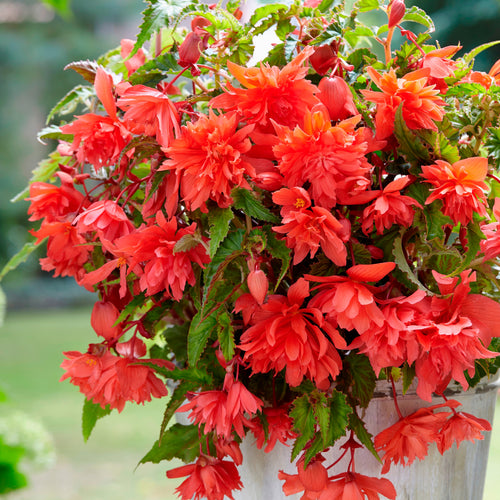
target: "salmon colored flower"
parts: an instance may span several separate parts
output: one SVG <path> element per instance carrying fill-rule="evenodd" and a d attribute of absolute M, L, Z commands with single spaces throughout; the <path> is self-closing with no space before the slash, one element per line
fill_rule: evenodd
<path fill-rule="evenodd" d="M 248 124 L 256 124 L 262 129 L 272 130 L 271 120 L 279 124 L 291 127 L 302 123 L 305 111 L 311 108 L 320 102 L 316 96 L 317 88 L 305 78 L 308 70 L 303 64 L 314 51 L 313 47 L 306 47 L 295 59 L 282 68 L 263 64 L 259 67 L 245 68 L 229 61 L 227 62 L 228 70 L 240 84 L 242 88 L 235 87 L 228 82 L 225 92 L 211 100 L 211 106 L 228 111 L 237 111 Z"/>
<path fill-rule="evenodd" d="M 143 85 L 131 85 L 127 83 L 123 83 L 117 86 L 117 91 L 120 97 L 117 103 L 118 107 L 125 111 L 123 118 L 124 122 L 131 131 L 137 134 L 141 134 L 155 137 L 159 144 L 167 148 L 174 138 L 180 135 L 179 115 L 175 106 L 168 96 L 159 91 Z"/>
<path fill-rule="evenodd" d="M 246 179 L 255 175 L 255 171 L 245 154 L 250 150 L 251 144 L 248 136 L 254 126 L 247 126 L 237 130 L 238 122 L 236 115 L 216 115 L 211 111 L 208 116 L 203 115 L 195 122 L 189 122 L 182 130 L 182 135 L 175 140 L 165 151 L 170 158 L 163 163 L 159 170 L 174 170 L 180 181 L 181 196 L 190 211 L 199 208 L 207 212 L 205 202 L 211 199 L 221 207 L 228 207 L 233 201 L 230 195 L 232 189 L 237 186 L 249 189 L 250 187 Z"/>
<path fill-rule="evenodd" d="M 372 193 L 377 195 L 375 201 L 368 206 L 363 212 L 362 221 L 362 229 L 365 234 L 369 234 L 375 225 L 377 234 L 383 234 L 385 230 L 390 228 L 395 224 L 404 227 L 410 227 L 413 221 L 415 211 L 414 207 L 423 208 L 414 198 L 400 194 L 400 191 L 406 187 L 412 180 L 407 176 L 403 176 L 391 182 L 381 191 L 373 191 Z"/>
<path fill-rule="evenodd" d="M 419 66 L 423 68 L 430 68 L 430 73 L 428 81 L 429 86 L 434 84 L 441 94 L 445 94 L 448 88 L 444 78 L 453 76 L 455 71 L 457 68 L 457 63 L 450 58 L 463 47 L 458 45 L 456 46 L 448 46 L 427 52 L 419 62 Z"/>
<path fill-rule="evenodd" d="M 118 238 L 129 234 L 135 230 L 135 227 L 129 219 L 120 205 L 116 201 L 110 200 L 99 200 L 92 204 L 73 221 L 76 226 L 79 233 L 82 234 L 95 231 L 101 241 L 105 241 L 113 242 Z"/>
<path fill-rule="evenodd" d="M 36 244 L 41 243 L 44 239 L 48 237 L 47 248 L 47 257 L 40 259 L 41 268 L 46 271 L 55 271 L 54 276 L 73 276 L 78 281 L 85 275 L 84 265 L 88 260 L 92 246 L 87 244 L 86 240 L 79 234 L 74 226 L 69 222 L 54 222 L 50 223 L 44 221 L 38 231 L 32 230 L 29 232 L 38 239 Z"/>
<path fill-rule="evenodd" d="M 319 500 L 361 500 L 365 499 L 372 500 L 377 500 L 384 498 L 395 500 L 397 495 L 394 485 L 387 478 L 379 478 L 366 476 L 355 472 L 348 471 L 348 472 L 331 477 L 328 485 L 318 497 Z"/>
<path fill-rule="evenodd" d="M 35 182 L 31 184 L 29 189 L 30 195 L 27 199 L 31 203 L 27 214 L 31 214 L 30 221 L 38 220 L 43 218 L 48 222 L 62 222 L 67 221 L 71 222 L 78 211 L 84 207 L 84 202 L 85 198 L 83 194 L 75 189 L 72 177 L 64 172 L 58 172 L 55 174 L 61 181 L 61 187 L 55 185 L 43 182 Z"/>
<path fill-rule="evenodd" d="M 210 260 L 205 248 L 203 238 L 198 239 L 195 235 L 196 223 L 192 223 L 189 227 L 177 228 L 177 222 L 175 218 L 167 220 L 160 210 L 156 215 L 155 224 L 141 229 L 123 237 L 118 240 L 119 250 L 127 255 L 128 264 L 132 269 L 139 264 L 143 266 L 139 281 L 140 289 L 149 296 L 163 291 L 167 297 L 171 297 L 175 300 L 181 300 L 186 284 L 193 286 L 195 282 L 195 277 L 192 265 L 197 263 L 201 268 Z"/>
<path fill-rule="evenodd" d="M 135 55 L 129 58 L 135 44 L 134 40 L 126 39 L 122 39 L 120 42 L 120 56 L 124 59 L 124 63 L 127 70 L 128 76 L 135 72 L 138 68 L 145 64 L 145 56 L 144 52 L 142 48 L 138 49 Z"/>
<path fill-rule="evenodd" d="M 234 430 L 241 439 L 245 435 L 244 427 L 251 427 L 251 423 L 248 417 L 252 417 L 262 406 L 263 402 L 244 387 L 243 383 L 233 380 L 231 384 L 226 384 L 223 390 L 214 390 L 188 394 L 188 402 L 177 409 L 178 412 L 191 411 L 188 418 L 198 425 L 203 425 L 205 435 L 214 430 L 218 436 L 230 439 Z"/>
<path fill-rule="evenodd" d="M 350 223 L 345 219 L 337 220 L 327 209 L 320 207 L 310 207 L 310 200 L 305 191 L 298 192 L 299 188 L 291 189 L 283 188 L 273 194 L 273 201 L 278 204 L 284 204 L 283 214 L 287 214 L 282 218 L 283 225 L 273 227 L 273 231 L 285 235 L 286 246 L 294 251 L 293 265 L 297 264 L 306 258 L 308 253 L 312 259 L 320 248 L 329 259 L 337 265 L 342 266 L 346 264 L 347 254 L 345 243 L 350 239 Z M 289 200 L 295 197 L 294 205 L 290 205 Z M 299 206 L 295 211 L 290 207 Z"/>
<path fill-rule="evenodd" d="M 216 449 L 217 456 L 220 460 L 227 456 L 231 458 L 237 466 L 241 465 L 243 462 L 243 456 L 238 442 L 231 438 L 229 439 L 216 435 L 213 439 L 214 445 Z"/>
<path fill-rule="evenodd" d="M 60 127 L 63 134 L 68 134 L 73 135 L 72 148 L 79 162 L 92 164 L 96 169 L 104 167 L 109 167 L 117 162 L 123 149 L 131 139 L 131 134 L 123 125 L 114 118 L 90 113 L 80 116 L 71 123 Z"/>
<path fill-rule="evenodd" d="M 446 103 L 438 97 L 439 91 L 432 85 L 428 85 L 428 78 L 430 74 L 430 68 L 425 68 L 411 72 L 398 79 L 393 69 L 382 75 L 372 68 L 368 66 L 367 71 L 373 81 L 380 91 L 362 90 L 363 96 L 369 101 L 376 103 L 377 109 L 375 117 L 376 137 L 381 140 L 388 137 L 393 133 L 396 111 L 401 104 L 402 109 L 402 116 L 409 129 L 423 129 L 438 130 L 435 121 L 442 121 L 445 113 L 444 108 Z"/>
<path fill-rule="evenodd" d="M 488 224 L 484 224 L 480 227 L 486 238 L 480 241 L 481 246 L 481 250 L 484 254 L 484 260 L 491 260 L 500 255 L 500 198 L 496 197 L 493 207 L 493 214 L 496 220 Z"/>
<path fill-rule="evenodd" d="M 429 182 L 434 188 L 426 201 L 427 205 L 438 199 L 443 201 L 443 213 L 451 218 L 455 224 L 459 223 L 466 225 L 471 221 L 474 213 L 486 217 L 486 200 L 485 191 L 488 187 L 484 181 L 488 172 L 488 159 L 483 157 L 471 157 L 451 164 L 443 160 L 437 160 L 435 165 L 422 166 L 422 176 L 425 182 Z"/>
<path fill-rule="evenodd" d="M 184 465 L 168 471 L 166 474 L 168 478 L 176 478 L 190 476 L 176 488 L 177 495 L 183 500 L 223 500 L 226 496 L 233 500 L 232 491 L 241 489 L 243 485 L 234 462 L 223 460 L 202 454 L 194 464 Z"/>
<path fill-rule="evenodd" d="M 452 415 L 448 419 L 441 430 L 437 443 L 438 451 L 442 454 L 447 450 L 456 442 L 458 448 L 461 442 L 467 440 L 472 442 L 476 440 L 484 440 L 483 432 L 491 431 L 492 427 L 488 420 L 479 418 L 467 413 L 454 411 Z"/>
<path fill-rule="evenodd" d="M 315 382 L 318 388 L 327 388 L 330 384 L 330 377 L 334 380 L 340 371 L 342 363 L 336 347 L 341 349 L 346 347 L 345 341 L 335 329 L 323 317 L 317 308 L 300 308 L 309 293 L 309 284 L 301 277 L 297 282 L 290 286 L 287 297 L 276 295 L 268 296 L 267 302 L 255 310 L 251 318 L 251 326 L 243 333 L 239 347 L 245 352 L 244 361 L 248 363 L 254 373 L 266 373 L 272 370 L 278 372 L 285 368 L 286 381 L 292 386 L 300 385 L 304 377 Z"/>
<path fill-rule="evenodd" d="M 384 320 L 379 326 L 373 321 L 371 327 L 367 329 L 348 346 L 353 349 L 359 349 L 359 352 L 367 355 L 377 376 L 382 368 L 393 366 L 400 366 L 406 361 L 411 365 L 421 353 L 422 347 L 414 331 L 409 329 L 410 325 L 417 324 L 422 321 L 421 317 L 426 317 L 429 309 L 429 304 L 426 294 L 423 290 L 418 290 L 408 297 L 404 296 L 396 297 L 383 301 L 380 307 Z"/>
<path fill-rule="evenodd" d="M 293 475 L 285 473 L 281 469 L 278 474 L 278 479 L 285 481 L 282 488 L 285 495 L 287 496 L 298 493 L 303 492 L 302 500 L 316 500 L 319 496 L 326 488 L 328 484 L 328 473 L 326 469 L 322 464 L 322 456 L 318 459 L 314 459 L 304 468 L 304 458 L 297 461 L 297 474 Z"/>
<path fill-rule="evenodd" d="M 261 269 L 250 271 L 247 277 L 247 283 L 249 290 L 251 294 L 259 305 L 262 305 L 268 292 L 269 285 L 267 277 L 265 273 Z"/>
<path fill-rule="evenodd" d="M 429 444 L 438 441 L 440 431 L 446 421 L 452 412 L 440 411 L 434 412 L 448 405 L 446 403 L 419 409 L 415 412 L 399 420 L 398 422 L 376 435 L 374 442 L 376 450 L 383 453 L 382 459 L 383 463 L 382 474 L 388 472 L 392 464 L 408 466 L 412 464 L 416 458 L 422 460 L 427 456 Z"/>
<path fill-rule="evenodd" d="M 336 276 L 317 277 L 306 274 L 305 279 L 321 283 L 312 290 L 320 290 L 311 300 L 309 305 L 319 309 L 326 316 L 328 320 L 346 330 L 356 330 L 360 335 L 373 328 L 382 326 L 384 322 L 384 316 L 376 303 L 374 295 L 376 287 L 368 285 L 367 282 L 376 282 L 383 278 L 396 267 L 394 262 L 353 266 L 347 270 L 349 277 Z"/>
<path fill-rule="evenodd" d="M 369 151 L 368 136 L 369 132 L 364 128 L 354 129 L 360 119 L 359 115 L 332 126 L 330 120 L 322 111 L 312 113 L 305 112 L 303 127 L 297 126 L 293 129 L 277 125 L 275 127 L 279 142 L 273 148 L 278 164 L 279 171 L 283 176 L 285 185 L 291 188 L 296 186 L 303 187 L 306 183 L 310 184 L 309 193 L 315 204 L 328 210 L 335 206 L 338 198 L 345 201 L 352 193 L 350 189 L 352 179 L 364 179 L 363 190 L 369 185 L 368 176 L 372 169 L 365 156 Z"/>
<path fill-rule="evenodd" d="M 258 449 L 262 449 L 265 443 L 264 453 L 269 453 L 275 446 L 278 441 L 285 445 L 289 440 L 294 439 L 297 435 L 293 430 L 293 422 L 288 413 L 288 407 L 266 407 L 262 409 L 262 413 L 267 425 L 267 435 L 260 417 L 255 417 L 252 421 L 253 426 L 250 428 L 256 439 L 256 445 Z"/>

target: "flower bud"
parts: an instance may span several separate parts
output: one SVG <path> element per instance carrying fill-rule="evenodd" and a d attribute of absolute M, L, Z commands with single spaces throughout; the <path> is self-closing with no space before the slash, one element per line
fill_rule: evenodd
<path fill-rule="evenodd" d="M 320 75 L 324 75 L 337 64 L 338 58 L 336 53 L 330 45 L 321 45 L 323 46 L 314 47 L 314 52 L 309 58 L 310 63 L 316 72 Z"/>
<path fill-rule="evenodd" d="M 265 274 L 262 270 L 256 270 L 250 272 L 247 279 L 247 283 L 251 294 L 258 304 L 262 305 L 264 301 L 268 291 L 268 280 Z"/>
<path fill-rule="evenodd" d="M 393 0 L 389 6 L 389 21 L 388 25 L 389 29 L 394 27 L 400 23 L 405 14 L 406 9 L 405 5 L 404 0 Z"/>
<path fill-rule="evenodd" d="M 199 59 L 201 54 L 203 41 L 199 34 L 195 31 L 188 33 L 188 34 L 182 43 L 179 48 L 179 57 L 178 64 L 183 67 L 193 66 Z"/>
<path fill-rule="evenodd" d="M 318 97 L 328 110 L 331 120 L 335 121 L 339 120 L 343 120 L 351 116 L 358 114 L 356 107 L 354 103 L 351 91 L 347 83 L 340 76 L 335 76 L 328 78 L 326 77 L 321 80 L 318 86 L 320 91 Z"/>
<path fill-rule="evenodd" d="M 114 326 L 119 316 L 119 310 L 110 302 L 99 301 L 94 304 L 91 316 L 91 325 L 97 334 L 103 337 L 107 340 L 115 340 L 121 336 L 122 330 L 120 326 Z"/>

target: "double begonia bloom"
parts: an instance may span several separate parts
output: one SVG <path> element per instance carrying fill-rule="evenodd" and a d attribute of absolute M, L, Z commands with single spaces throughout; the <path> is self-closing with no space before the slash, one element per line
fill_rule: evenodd
<path fill-rule="evenodd" d="M 123 120 L 129 130 L 136 134 L 146 135 L 154 137 L 161 146 L 168 147 L 173 139 L 180 135 L 179 115 L 174 104 L 167 95 L 155 89 L 142 85 L 131 85 L 127 83 L 122 83 L 117 86 L 117 90 L 120 96 L 117 102 L 118 107 L 125 111 Z"/>
<path fill-rule="evenodd" d="M 36 244 L 41 243 L 44 239 L 48 237 L 46 257 L 40 259 L 41 268 L 46 271 L 54 271 L 54 277 L 61 276 L 73 276 L 78 282 L 85 275 L 84 264 L 88 261 L 92 246 L 87 244 L 86 240 L 78 233 L 76 227 L 69 222 L 46 222 L 44 221 L 38 231 L 32 230 L 29 232 L 37 238 Z"/>
<path fill-rule="evenodd" d="M 429 204 L 436 200 L 441 200 L 443 204 L 443 213 L 451 218 L 455 224 L 459 223 L 466 225 L 472 220 L 474 213 L 483 216 L 487 216 L 485 191 L 489 188 L 484 181 L 488 172 L 488 159 L 483 157 L 470 157 L 451 164 L 443 160 L 437 160 L 434 165 L 422 166 L 422 176 L 425 182 L 431 183 L 434 188 L 425 203 Z"/>
<path fill-rule="evenodd" d="M 384 324 L 385 318 L 376 302 L 374 294 L 376 287 L 370 286 L 367 282 L 376 282 L 383 278 L 396 267 L 394 262 L 353 266 L 347 270 L 348 277 L 334 276 L 317 277 L 309 275 L 305 276 L 308 280 L 321 283 L 312 290 L 320 290 L 309 302 L 310 307 L 318 308 L 326 316 L 328 320 L 346 330 L 355 330 L 361 335 L 367 331 Z"/>
<path fill-rule="evenodd" d="M 276 132 L 279 142 L 272 148 L 278 162 L 278 168 L 283 177 L 285 186 L 292 188 L 296 186 L 303 187 L 306 183 L 310 184 L 309 193 L 315 205 L 330 210 L 339 202 L 344 202 L 353 194 L 365 190 L 369 185 L 369 175 L 372 169 L 365 156 L 371 150 L 368 141 L 369 133 L 366 128 L 354 129 L 360 120 L 360 115 L 333 125 L 325 113 L 318 111 L 313 113 L 307 112 L 304 117 L 304 125 L 291 128 L 275 125 Z"/>
<path fill-rule="evenodd" d="M 157 212 L 156 223 L 123 237 L 116 243 L 121 252 L 127 254 L 130 268 L 141 265 L 139 285 L 141 290 L 149 296 L 163 291 L 167 297 L 171 297 L 175 300 L 182 300 L 183 292 L 187 284 L 193 286 L 195 282 L 195 277 L 192 265 L 194 263 L 202 267 L 210 261 L 209 257 L 204 246 L 205 241 L 194 236 L 196 229 L 196 222 L 187 227 L 178 229 L 175 217 L 167 221 L 162 212 Z M 183 241 L 187 242 L 183 245 Z"/>
<path fill-rule="evenodd" d="M 262 413 L 267 423 L 267 433 L 259 417 L 255 417 L 252 421 L 252 426 L 250 429 L 256 439 L 256 445 L 258 449 L 262 449 L 265 443 L 264 453 L 268 453 L 273 450 L 278 441 L 283 444 L 286 445 L 289 440 L 293 439 L 298 436 L 293 430 L 293 421 L 289 415 L 287 407 L 266 407 L 262 409 Z"/>
<path fill-rule="evenodd" d="M 345 341 L 333 326 L 325 320 L 319 309 L 310 307 L 300 308 L 309 293 L 309 287 L 307 281 L 301 278 L 289 288 L 287 296 L 271 295 L 263 305 L 257 307 L 250 320 L 251 326 L 245 330 L 241 338 L 239 347 L 245 352 L 244 358 L 254 373 L 266 373 L 272 370 L 278 372 L 284 369 L 287 383 L 294 387 L 300 385 L 304 377 L 314 382 L 320 389 L 329 388 L 330 379 L 335 379 L 340 372 L 342 362 L 336 348 L 342 349 L 346 347 Z M 238 311 L 241 301 L 237 301 L 235 310 Z"/>
<path fill-rule="evenodd" d="M 369 500 L 378 500 L 382 498 L 386 498 L 392 500 L 396 499 L 397 493 L 393 485 L 388 479 L 384 478 L 371 477 L 358 473 L 349 471 L 332 477 L 326 489 L 319 495 L 318 500 L 363 500 L 366 498 Z"/>
<path fill-rule="evenodd" d="M 401 106 L 402 116 L 409 129 L 422 129 L 437 130 L 436 121 L 442 121 L 445 113 L 444 108 L 446 103 L 438 96 L 439 92 L 434 85 L 428 85 L 428 78 L 431 72 L 430 68 L 424 68 L 408 73 L 403 78 L 397 78 L 396 73 L 393 69 L 382 75 L 372 68 L 368 66 L 367 71 L 373 81 L 380 91 L 364 90 L 360 91 L 367 100 L 376 103 L 377 107 L 375 118 L 376 136 L 380 140 L 388 137 L 393 133 L 397 108 Z"/>
<path fill-rule="evenodd" d="M 302 123 L 305 112 L 321 102 L 315 95 L 319 90 L 305 78 L 309 69 L 303 64 L 314 51 L 314 47 L 307 47 L 294 59 L 282 68 L 263 64 L 259 67 L 245 68 L 227 60 L 228 71 L 237 79 L 242 88 L 235 87 L 228 82 L 224 93 L 212 99 L 210 103 L 212 107 L 229 111 L 236 111 L 248 124 L 256 124 L 260 129 L 272 131 L 271 120 L 279 124 L 291 127 Z"/>
<path fill-rule="evenodd" d="M 84 206 L 85 198 L 83 194 L 75 189 L 72 177 L 64 172 L 57 172 L 56 174 L 61 181 L 61 186 L 43 182 L 35 182 L 30 185 L 29 192 L 30 196 L 26 199 L 31 202 L 27 214 L 31 214 L 30 221 L 44 219 L 48 222 L 62 222 L 67 221 L 71 222 L 78 211 Z"/>
<path fill-rule="evenodd" d="M 261 409 L 263 402 L 255 396 L 239 381 L 234 381 L 227 385 L 221 390 L 204 391 L 197 393 L 188 393 L 188 402 L 177 409 L 178 412 L 190 411 L 188 418 L 198 425 L 203 425 L 205 435 L 214 430 L 217 435 L 226 439 L 231 439 L 233 429 L 241 439 L 245 434 L 244 427 L 252 427 L 249 417 L 255 415 L 257 411 Z"/>
<path fill-rule="evenodd" d="M 181 500 L 223 500 L 226 496 L 232 500 L 233 498 L 232 491 L 241 489 L 243 485 L 236 467 L 234 463 L 230 461 L 220 459 L 202 454 L 194 464 L 184 465 L 166 472 L 167 478 L 177 478 L 186 476 L 190 476 L 176 488 L 176 492 L 180 496 Z"/>
<path fill-rule="evenodd" d="M 121 237 L 129 234 L 135 231 L 135 227 L 129 219 L 121 206 L 116 201 L 110 200 L 100 200 L 91 204 L 88 208 L 75 218 L 73 222 L 76 226 L 79 233 L 82 234 L 95 231 L 100 240 L 105 244 L 108 242 L 112 242 Z"/>
<path fill-rule="evenodd" d="M 285 188 L 273 193 L 273 202 L 284 206 L 281 212 L 283 217 L 281 226 L 274 226 L 273 231 L 285 235 L 286 246 L 293 250 L 293 265 L 298 264 L 309 255 L 312 259 L 320 248 L 329 259 L 337 265 L 342 266 L 346 264 L 347 254 L 345 243 L 350 239 L 350 225 L 347 219 L 338 220 L 331 212 L 324 208 L 312 206 L 306 191 L 301 188 L 290 189 Z"/>
<path fill-rule="evenodd" d="M 422 460 L 428 455 L 428 448 L 430 444 L 439 440 L 439 432 L 452 412 L 442 411 L 435 412 L 436 409 L 440 409 L 448 405 L 445 403 L 419 409 L 415 412 L 401 419 L 393 425 L 376 435 L 374 442 L 376 450 L 383 453 L 382 459 L 383 463 L 382 473 L 388 472 L 392 464 L 408 466 L 412 464 L 416 458 Z"/>
<path fill-rule="evenodd" d="M 377 195 L 374 201 L 363 211 L 362 224 L 362 229 L 365 234 L 369 234 L 375 225 L 377 234 L 383 234 L 385 230 L 390 228 L 395 224 L 404 227 L 410 227 L 413 221 L 415 212 L 415 207 L 423 208 L 414 198 L 400 194 L 400 191 L 406 187 L 411 181 L 408 176 L 403 176 L 391 182 L 381 191 L 372 192 Z"/>
<path fill-rule="evenodd" d="M 179 179 L 182 200 L 190 210 L 200 209 L 206 213 L 206 202 L 210 199 L 214 201 L 221 207 L 228 207 L 233 201 L 230 194 L 232 189 L 236 186 L 248 189 L 250 188 L 245 176 L 254 177 L 255 171 L 249 160 L 245 155 L 252 147 L 248 135 L 253 130 L 253 126 L 247 126 L 238 130 L 238 120 L 236 115 L 216 115 L 211 111 L 208 116 L 203 115 L 195 122 L 189 122 L 182 130 L 182 135 L 174 141 L 165 151 L 170 158 L 163 163 L 159 170 L 173 170 Z"/>

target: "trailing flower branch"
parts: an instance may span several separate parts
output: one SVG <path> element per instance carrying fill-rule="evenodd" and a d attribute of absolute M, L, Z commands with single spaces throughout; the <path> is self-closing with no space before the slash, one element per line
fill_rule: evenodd
<path fill-rule="evenodd" d="M 57 140 L 56 150 L 35 170 L 28 190 L 17 198 L 28 198 L 33 239 L 7 267 L 9 271 L 44 241 L 47 249 L 40 266 L 56 276 L 69 276 L 97 296 L 90 321 L 96 335 L 85 352 L 64 352 L 63 375 L 85 395 L 84 427 L 91 430 L 97 419 L 115 409 L 168 396 L 158 440 L 141 462 L 181 459 L 188 464 L 166 472 L 169 478 L 187 477 L 176 490 L 181 499 L 222 500 L 243 487 L 237 468 L 246 460 L 238 445 L 253 435 L 256 447 L 268 453 L 279 443 L 290 446 L 298 474 L 279 473 L 285 495 L 302 492 L 304 499 L 364 498 L 396 498 L 397 492 L 388 478 L 368 477 L 355 467 L 356 450 L 364 446 L 382 460 L 382 474 L 394 464 L 408 465 L 425 457 L 432 442 L 442 454 L 455 442 L 483 439 L 491 424 L 459 410 L 457 401 L 429 404 L 453 382 L 465 390 L 497 371 L 500 312 L 497 267 L 500 254 L 500 193 L 498 168 L 500 157 L 500 64 L 486 73 L 473 70 L 474 57 L 493 42 L 460 57 L 460 46 L 441 47 L 431 41 L 432 21 L 419 7 L 407 8 L 403 0 L 357 1 L 349 13 L 341 1 L 311 0 L 263 5 L 243 24 L 237 1 L 207 6 L 197 1 L 148 1 L 136 42 L 128 40 L 95 61 L 80 61 L 68 65 L 86 80 L 57 103 L 40 138 Z M 406 416 L 395 403 L 399 420 L 376 436 L 369 435 L 361 416 L 372 400 L 377 379 L 416 386 L 419 397 L 430 405 Z M 254 65 L 247 66 L 259 36 L 275 30 L 276 40 Z M 364 25 L 364 13 L 377 10 L 387 14 L 384 26 Z M 176 412 L 187 413 L 189 425 L 167 425 Z M 329 465 L 324 452 L 338 445 L 339 456 Z M 369 49 L 377 39 L 383 44 L 383 60 Z M 347 471 L 332 470 L 344 455 L 350 458 Z M 396 29 L 404 35 L 402 45 L 393 48 Z"/>

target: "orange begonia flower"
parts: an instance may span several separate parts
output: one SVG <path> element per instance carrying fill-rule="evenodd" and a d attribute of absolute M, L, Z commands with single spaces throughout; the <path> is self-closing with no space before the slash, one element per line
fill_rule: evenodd
<path fill-rule="evenodd" d="M 435 187 L 426 201 L 426 205 L 438 199 L 443 201 L 443 213 L 451 218 L 455 224 L 460 223 L 466 226 L 471 220 L 474 213 L 482 216 L 486 216 L 486 199 L 484 191 L 488 188 L 484 181 L 488 172 L 488 159 L 483 157 L 470 157 L 451 164 L 443 160 L 436 160 L 436 164 L 422 167 L 422 177 Z"/>
<path fill-rule="evenodd" d="M 213 107 L 228 111 L 235 110 L 249 123 L 254 123 L 264 128 L 269 127 L 272 131 L 271 119 L 277 123 L 291 127 L 302 123 L 305 111 L 320 103 L 319 99 L 314 95 L 319 91 L 312 83 L 305 79 L 308 69 L 302 64 L 314 51 L 314 47 L 306 47 L 295 59 L 282 68 L 265 64 L 259 67 L 245 68 L 229 61 L 227 63 L 229 71 L 244 88 L 237 88 L 228 83 L 226 92 L 212 99 L 211 103 Z"/>
<path fill-rule="evenodd" d="M 428 85 L 428 78 L 432 71 L 428 68 L 423 68 L 409 73 L 398 79 L 393 69 L 382 75 L 369 66 L 366 70 L 380 91 L 365 90 L 361 91 L 366 99 L 377 104 L 377 109 L 375 117 L 376 135 L 377 139 L 383 139 L 391 135 L 393 131 L 396 112 L 400 105 L 402 109 L 402 116 L 409 129 L 423 129 L 438 130 L 435 121 L 442 121 L 445 113 L 444 108 L 446 103 L 438 96 L 439 92 L 434 85 Z"/>

